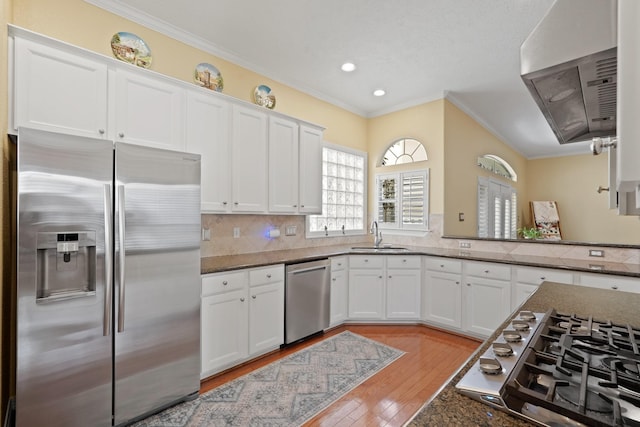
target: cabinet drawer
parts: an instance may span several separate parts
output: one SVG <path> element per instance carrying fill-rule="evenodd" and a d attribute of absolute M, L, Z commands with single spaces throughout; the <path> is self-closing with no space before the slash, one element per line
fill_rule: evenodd
<path fill-rule="evenodd" d="M 356 269 L 371 268 L 384 268 L 384 256 L 368 255 L 355 255 L 349 257 L 349 264 L 350 268 Z"/>
<path fill-rule="evenodd" d="M 241 289 L 244 287 L 248 279 L 246 271 L 239 271 L 237 272 L 225 273 L 206 275 L 202 276 L 202 296 L 205 296 L 218 293 Z"/>
<path fill-rule="evenodd" d="M 429 270 L 446 272 L 451 273 L 458 273 L 458 274 L 462 272 L 462 261 L 453 259 L 441 258 L 426 258 L 426 268 Z"/>
<path fill-rule="evenodd" d="M 249 271 L 249 285 L 252 286 L 284 281 L 284 265 L 278 265 L 276 266 L 272 266 L 261 268 L 253 269 Z"/>
<path fill-rule="evenodd" d="M 486 263 L 466 262 L 466 271 L 467 275 L 479 277 L 484 277 L 503 280 L 511 280 L 511 267 L 507 265 L 502 265 L 490 263 Z"/>
<path fill-rule="evenodd" d="M 346 255 L 341 257 L 334 257 L 330 259 L 331 267 L 331 271 L 337 271 L 344 270 L 346 267 L 347 263 L 347 259 Z"/>
<path fill-rule="evenodd" d="M 421 260 L 419 256 L 412 256 L 394 255 L 387 257 L 387 268 L 396 268 L 400 269 L 404 268 L 409 269 L 421 269 Z"/>
<path fill-rule="evenodd" d="M 516 273 L 518 283 L 525 283 L 538 285 L 545 281 L 558 282 L 568 284 L 573 284 L 573 273 L 570 272 L 535 268 L 517 268 Z"/>

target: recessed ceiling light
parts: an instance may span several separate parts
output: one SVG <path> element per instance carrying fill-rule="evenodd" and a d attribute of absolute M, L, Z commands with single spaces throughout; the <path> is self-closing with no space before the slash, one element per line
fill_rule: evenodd
<path fill-rule="evenodd" d="M 385 90 L 381 89 L 375 89 L 373 93 L 374 96 L 378 97 L 382 96 L 386 94 Z"/>
<path fill-rule="evenodd" d="M 351 72 L 355 70 L 356 68 L 355 64 L 354 64 L 350 62 L 345 62 L 347 63 L 342 64 L 341 69 L 345 72 Z"/>

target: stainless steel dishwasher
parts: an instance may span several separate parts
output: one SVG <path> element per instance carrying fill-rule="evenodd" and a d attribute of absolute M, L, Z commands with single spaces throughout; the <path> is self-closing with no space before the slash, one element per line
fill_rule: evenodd
<path fill-rule="evenodd" d="M 328 328 L 330 320 L 330 263 L 328 259 L 286 265 L 285 298 L 285 344 L 288 344 Z"/>

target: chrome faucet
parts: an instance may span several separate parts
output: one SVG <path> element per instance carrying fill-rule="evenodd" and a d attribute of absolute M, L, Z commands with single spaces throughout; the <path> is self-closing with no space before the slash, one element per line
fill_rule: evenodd
<path fill-rule="evenodd" d="M 379 230 L 378 228 L 378 224 L 376 220 L 375 220 L 371 222 L 370 232 L 372 235 L 373 233 L 375 237 L 374 244 L 375 247 L 379 247 L 379 246 L 382 241 L 382 234 Z"/>

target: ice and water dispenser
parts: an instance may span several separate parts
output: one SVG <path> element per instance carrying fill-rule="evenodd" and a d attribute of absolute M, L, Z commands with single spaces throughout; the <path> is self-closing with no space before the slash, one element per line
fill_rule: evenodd
<path fill-rule="evenodd" d="M 41 303 L 62 299 L 66 299 L 92 295 L 95 295 L 96 283 L 96 233 L 92 231 L 71 231 L 69 232 L 40 232 L 37 236 L 37 281 L 36 302 Z"/>

